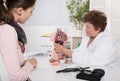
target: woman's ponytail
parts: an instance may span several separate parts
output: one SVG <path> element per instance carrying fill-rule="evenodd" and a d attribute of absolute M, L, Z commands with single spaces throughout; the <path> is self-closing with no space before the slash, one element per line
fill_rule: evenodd
<path fill-rule="evenodd" d="M 10 13 L 9 12 L 7 9 L 6 3 L 2 0 L 0 0 L 0 23 L 10 23 L 14 18 L 12 14 Z"/>

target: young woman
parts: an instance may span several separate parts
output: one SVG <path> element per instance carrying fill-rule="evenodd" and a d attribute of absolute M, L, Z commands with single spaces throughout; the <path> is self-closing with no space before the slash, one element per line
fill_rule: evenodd
<path fill-rule="evenodd" d="M 22 0 L 18 0 L 17 2 L 15 1 L 6 1 L 6 5 L 7 9 L 14 17 L 14 18 L 9 24 L 14 27 L 17 33 L 18 38 L 18 42 L 21 48 L 22 53 L 24 53 L 25 49 L 25 45 L 27 42 L 26 34 L 25 33 L 21 26 L 18 24 L 18 22 L 22 24 L 30 17 L 28 16 L 31 16 L 32 11 L 29 12 L 31 13 L 26 13 L 25 11 L 26 15 L 24 15 L 24 12 L 23 14 L 22 9 L 25 10 L 29 7 L 33 5 L 34 1 L 33 0 L 28 3 L 26 0 L 26 2 Z"/>
<path fill-rule="evenodd" d="M 37 63 L 36 59 L 35 58 L 24 60 L 23 54 L 22 54 L 20 46 L 18 44 L 18 38 L 15 28 L 14 28 L 11 26 L 7 24 L 13 21 L 13 19 L 18 22 L 24 23 L 32 14 L 32 12 L 35 6 L 35 0 L 6 0 L 6 2 L 5 2 L 2 0 L 0 0 L 0 53 L 2 56 L 6 65 L 6 66 L 10 80 L 11 81 L 26 81 L 28 79 L 29 75 L 34 68 L 36 67 Z M 10 13 L 11 12 L 12 12 L 12 14 Z M 10 12 L 9 11 L 10 10 Z"/>

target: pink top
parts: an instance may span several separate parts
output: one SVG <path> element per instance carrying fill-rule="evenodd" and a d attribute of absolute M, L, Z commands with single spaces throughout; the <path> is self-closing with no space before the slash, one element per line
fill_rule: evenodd
<path fill-rule="evenodd" d="M 20 48 L 18 44 L 18 41 L 17 34 L 14 28 L 6 24 L 4 25 L 0 25 L 0 52 L 2 55 L 6 65 L 10 80 L 11 81 L 26 81 L 28 79 L 29 75 L 33 69 L 33 66 L 28 62 L 27 61 L 24 65 L 24 58 L 22 53 L 21 52 Z"/>

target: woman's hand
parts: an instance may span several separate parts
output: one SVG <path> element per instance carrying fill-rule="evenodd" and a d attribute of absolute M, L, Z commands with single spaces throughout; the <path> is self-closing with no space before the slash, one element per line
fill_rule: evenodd
<path fill-rule="evenodd" d="M 72 57 L 72 52 L 62 45 L 60 45 L 56 43 L 54 43 L 54 46 L 55 52 L 59 53 L 64 54 L 69 57 Z"/>
<path fill-rule="evenodd" d="M 37 60 L 34 58 L 30 58 L 32 59 L 27 59 L 26 61 L 30 62 L 34 68 L 37 66 Z"/>

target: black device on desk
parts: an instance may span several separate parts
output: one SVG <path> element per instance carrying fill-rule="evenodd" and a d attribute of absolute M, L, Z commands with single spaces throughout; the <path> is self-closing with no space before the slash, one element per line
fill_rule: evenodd
<path fill-rule="evenodd" d="M 86 67 L 84 68 L 80 67 L 76 67 L 74 68 L 64 68 L 66 69 L 56 71 L 56 73 L 61 73 L 61 72 L 65 73 L 70 72 L 77 72 L 78 71 L 79 72 L 90 68 L 91 67 Z M 89 71 L 88 69 L 87 71 Z"/>
<path fill-rule="evenodd" d="M 86 68 L 78 67 L 76 68 L 64 68 L 66 69 L 56 71 L 56 73 L 60 73 L 64 72 L 62 73 L 73 72 L 81 72 L 77 74 L 76 77 L 77 79 L 81 79 L 91 81 L 100 81 L 103 76 L 104 76 L 105 72 L 103 69 L 95 69 L 92 71 L 87 69 L 91 67 L 84 67 Z"/>

